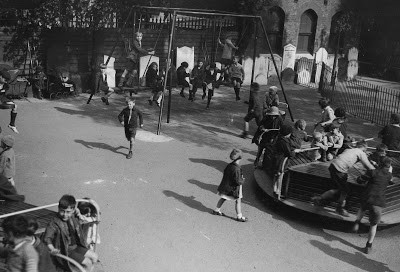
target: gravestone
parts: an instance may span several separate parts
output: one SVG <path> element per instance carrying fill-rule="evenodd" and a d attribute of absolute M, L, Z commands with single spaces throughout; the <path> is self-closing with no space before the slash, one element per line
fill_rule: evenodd
<path fill-rule="evenodd" d="M 291 44 L 287 44 L 284 48 L 283 56 L 282 61 L 282 68 L 281 66 L 282 71 L 281 75 L 284 82 L 293 82 L 295 77 L 295 72 L 294 72 L 296 53 L 296 48 L 295 46 Z"/>
<path fill-rule="evenodd" d="M 288 68 L 294 70 L 296 53 L 296 48 L 295 46 L 291 44 L 287 44 L 284 48 L 282 63 L 282 65 L 281 69 L 284 70 Z"/>
<path fill-rule="evenodd" d="M 354 47 L 353 47 L 349 50 L 348 55 L 348 59 L 347 76 L 347 80 L 351 80 L 355 78 L 355 77 L 358 73 L 358 49 Z"/>
<path fill-rule="evenodd" d="M 270 54 L 266 54 L 268 59 L 268 78 L 272 76 L 277 76 L 277 72 L 274 65 L 272 58 Z M 273 54 L 273 55 L 279 74 L 282 70 L 282 57 L 277 54 Z"/>
<path fill-rule="evenodd" d="M 313 60 L 305 57 L 303 57 L 299 59 L 297 66 L 297 83 L 301 84 L 305 84 L 310 83 L 312 70 L 313 66 Z"/>
<path fill-rule="evenodd" d="M 319 84 L 322 68 L 322 63 L 323 63 L 327 64 L 328 57 L 328 53 L 325 48 L 322 47 L 317 50 L 315 57 L 316 68 L 315 77 L 315 83 Z"/>
<path fill-rule="evenodd" d="M 114 69 L 114 65 L 115 59 L 116 58 L 112 57 L 109 59 L 109 63 L 108 61 L 106 71 L 107 79 L 107 83 L 110 88 L 116 87 L 116 70 Z M 103 63 L 107 63 L 106 62 L 108 58 L 108 55 L 104 55 L 104 59 Z"/>
<path fill-rule="evenodd" d="M 193 69 L 194 65 L 194 47 L 190 47 L 185 46 L 181 47 L 178 47 L 176 51 L 176 64 L 178 68 L 180 66 L 182 62 L 187 62 L 189 66 L 188 66 L 190 71 Z"/>
<path fill-rule="evenodd" d="M 262 85 L 266 85 L 268 82 L 268 54 L 260 54 L 260 56 L 256 58 L 254 70 L 254 75 L 253 80 Z M 248 57 L 244 59 L 242 63 L 245 74 L 243 85 L 250 85 L 251 81 L 252 69 L 253 63 L 253 59 L 249 57 Z"/>

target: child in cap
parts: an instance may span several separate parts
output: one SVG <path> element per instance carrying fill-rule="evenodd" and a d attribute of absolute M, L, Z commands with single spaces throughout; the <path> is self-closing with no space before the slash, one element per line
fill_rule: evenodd
<path fill-rule="evenodd" d="M 15 182 L 13 178 L 15 175 L 15 155 L 13 147 L 14 143 L 14 137 L 10 135 L 6 135 L 1 138 L 1 146 L 2 150 L 0 154 L 0 175 L 2 175 L 6 177 L 11 184 L 15 187 Z"/>
<path fill-rule="evenodd" d="M 329 132 L 326 134 L 328 141 L 327 160 L 329 161 L 333 159 L 337 155 L 338 151 L 343 145 L 344 137 L 340 131 L 339 132 L 340 125 L 335 123 L 331 123 L 327 128 Z"/>
<path fill-rule="evenodd" d="M 276 107 L 271 107 L 262 120 L 260 125 L 257 130 L 251 142 L 258 145 L 258 151 L 253 165 L 258 168 L 259 160 L 264 150 L 268 145 L 272 145 L 276 140 L 277 136 L 279 135 L 279 131 L 284 122 L 282 117 L 281 117 L 279 109 Z"/>
<path fill-rule="evenodd" d="M 190 75 L 187 70 L 189 66 L 187 62 L 182 62 L 180 67 L 178 67 L 177 72 L 177 82 L 182 88 L 180 94 L 181 97 L 185 98 L 184 91 L 185 87 L 188 87 L 189 89 L 189 93 L 190 93 L 193 86 L 192 85 L 190 82 Z"/>
<path fill-rule="evenodd" d="M 313 161 L 316 161 L 320 159 L 324 162 L 326 161 L 326 152 L 328 149 L 328 145 L 326 136 L 322 133 L 317 131 L 313 133 L 313 139 L 311 143 L 311 147 L 313 148 L 318 147 L 318 149 L 310 150 L 308 153 L 309 158 Z"/>
<path fill-rule="evenodd" d="M 131 159 L 132 157 L 132 148 L 135 140 L 136 132 L 136 131 L 138 127 L 142 128 L 143 126 L 143 115 L 141 111 L 135 107 L 135 103 L 136 101 L 134 98 L 130 97 L 127 100 L 127 107 L 122 110 L 118 117 L 119 122 L 124 126 L 126 139 L 130 142 L 129 148 L 129 152 L 126 157 L 127 159 Z M 139 124 L 138 121 L 138 117 L 139 119 Z"/>
<path fill-rule="evenodd" d="M 361 196 L 361 206 L 358 212 L 356 220 L 353 226 L 353 231 L 358 232 L 360 222 L 366 210 L 369 212 L 369 218 L 370 226 L 367 243 L 364 249 L 364 253 L 369 254 L 372 249 L 372 244 L 375 237 L 378 225 L 381 219 L 382 214 L 382 210 L 386 205 L 385 191 L 387 186 L 391 183 L 392 175 L 389 171 L 391 167 L 391 159 L 388 157 L 384 157 L 381 161 L 377 169 L 368 171 L 364 178 L 360 180 L 367 180 L 366 187 Z"/>
<path fill-rule="evenodd" d="M 233 63 L 228 69 L 230 77 L 232 82 L 236 97 L 236 101 L 240 100 L 240 93 L 241 85 L 243 82 L 245 75 L 243 67 L 239 62 L 239 56 L 234 56 L 233 59 Z"/>
<path fill-rule="evenodd" d="M 107 77 L 107 65 L 102 63 L 99 66 L 100 71 L 97 75 L 96 86 L 96 92 L 100 92 L 99 91 L 104 93 L 104 96 L 101 97 L 102 102 L 106 104 L 107 105 L 109 105 L 109 98 L 114 92 L 114 90 L 108 86 Z"/>
<path fill-rule="evenodd" d="M 240 162 L 242 158 L 242 152 L 238 149 L 234 148 L 230 154 L 230 158 L 232 162 L 228 164 L 224 170 L 223 177 L 221 182 L 218 188 L 218 195 L 221 197 L 217 204 L 217 208 L 211 212 L 215 215 L 224 215 L 220 210 L 221 207 L 226 200 L 235 200 L 236 204 L 235 207 L 237 215 L 236 220 L 240 222 L 246 222 L 248 219 L 242 215 L 241 206 L 241 200 L 243 196 L 242 191 L 242 185 L 245 179 L 244 179 L 240 165 Z"/>
<path fill-rule="evenodd" d="M 58 210 L 57 215 L 53 217 L 47 226 L 43 237 L 43 241 L 47 246 L 51 254 L 54 255 L 60 253 L 73 259 L 85 267 L 87 271 L 91 271 L 92 267 L 98 260 L 98 255 L 93 251 L 89 249 L 83 236 L 81 225 L 79 222 L 78 217 L 80 214 L 76 206 L 76 199 L 71 195 L 63 195 L 59 201 Z M 68 271 L 74 271 L 69 262 L 58 257 L 54 256 L 53 260 L 56 267 Z"/>
<path fill-rule="evenodd" d="M 7 71 L 3 69 L 4 70 L 0 70 L 0 102 L 5 105 L 7 105 L 11 108 L 10 117 L 10 122 L 8 126 L 13 132 L 18 133 L 19 133 L 16 127 L 15 122 L 17 115 L 17 106 L 14 102 L 7 98 L 6 94 L 7 90 L 8 92 L 9 86 L 8 82 L 10 81 L 11 77 L 10 73 Z"/>

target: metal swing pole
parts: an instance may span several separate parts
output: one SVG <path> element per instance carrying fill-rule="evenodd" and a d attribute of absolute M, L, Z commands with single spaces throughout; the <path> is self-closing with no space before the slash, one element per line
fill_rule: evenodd
<path fill-rule="evenodd" d="M 294 122 L 293 116 L 291 111 L 290 106 L 287 99 L 284 89 L 279 72 L 273 55 L 272 50 L 264 24 L 262 19 L 259 15 L 258 17 L 259 21 L 260 21 L 268 47 L 274 66 L 283 94 L 286 102 L 288 106 L 288 109 L 292 122 Z"/>
<path fill-rule="evenodd" d="M 255 29 L 253 51 L 253 60 L 252 67 L 251 80 L 251 84 L 253 83 L 254 79 L 255 66 L 256 58 L 257 45 L 258 35 L 258 23 L 255 22 L 255 20 L 252 21 L 255 23 Z"/>
<path fill-rule="evenodd" d="M 125 20 L 123 25 L 121 29 L 120 27 L 117 32 L 117 38 L 111 50 L 105 63 L 107 65 L 120 39 L 121 33 L 122 31 L 125 27 L 131 15 L 132 11 L 134 7 L 135 6 L 132 6 L 129 11 L 128 15 Z M 86 104 L 89 104 L 92 98 L 96 91 L 95 87 L 92 92 Z"/>
<path fill-rule="evenodd" d="M 173 15 L 172 25 L 170 33 L 168 50 L 167 61 L 166 69 L 166 73 L 163 86 L 162 97 L 159 114 L 157 130 L 157 135 L 160 135 L 160 133 L 162 117 L 164 102 L 164 94 L 166 89 L 169 71 L 170 67 L 171 59 L 172 41 L 173 41 L 174 32 L 176 20 L 176 10 L 174 10 Z"/>

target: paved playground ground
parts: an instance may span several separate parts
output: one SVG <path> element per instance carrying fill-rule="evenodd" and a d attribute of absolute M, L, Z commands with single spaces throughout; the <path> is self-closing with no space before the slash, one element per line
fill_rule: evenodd
<path fill-rule="evenodd" d="M 102 221 L 100 225 L 101 241 L 98 250 L 104 270 L 108 272 L 131 271 L 336 271 L 399 271 L 400 267 L 400 227 L 393 227 L 379 231 L 374 246 L 375 251 L 367 256 L 360 251 L 365 245 L 367 233 L 357 235 L 345 232 L 347 227 L 334 222 L 322 222 L 320 218 L 316 218 L 284 208 L 275 209 L 256 186 L 252 175 L 256 146 L 249 140 L 238 137 L 242 131 L 243 119 L 248 107 L 243 102 L 248 96 L 248 89 L 243 91 L 242 100 L 236 103 L 233 90 L 222 86 L 214 97 L 210 109 L 206 110 L 206 103 L 199 95 L 194 103 L 180 97 L 177 90 L 173 93 L 170 124 L 166 123 L 166 106 L 160 134 L 156 136 L 159 108 L 147 104 L 148 93 L 139 92 L 137 96 L 137 106 L 144 111 L 144 128 L 138 132 L 133 158 L 129 161 L 125 157 L 128 145 L 117 116 L 124 106 L 125 96 L 117 95 L 110 99 L 110 106 L 105 106 L 97 95 L 90 105 L 86 105 L 87 93 L 77 97 L 51 101 L 31 99 L 16 101 L 18 108 L 17 126 L 20 132 L 16 137 L 15 147 L 17 168 L 16 181 L 18 191 L 25 195 L 28 203 L 42 205 L 57 202 L 61 195 L 67 193 L 80 197 L 90 197 L 96 200 L 102 208 Z M 218 201 L 216 189 L 221 179 L 224 167 L 229 161 L 229 153 L 234 146 L 244 151 L 243 167 L 246 183 L 244 187 L 243 213 L 250 218 L 248 223 L 239 223 L 227 217 L 219 217 L 209 214 Z M 312 128 L 312 124 L 319 119 L 318 91 L 288 84 L 286 94 L 295 120 L 302 118 L 309 122 L 308 133 Z M 350 116 L 349 132 L 357 137 L 376 137 L 379 127 Z M 3 110 L 0 120 L 4 135 L 13 133 L 7 128 L 9 118 L 9 110 Z M 235 217 L 234 203 L 224 203 L 223 210 L 229 217 Z M 255 131 L 255 124 L 251 123 L 251 132 Z"/>

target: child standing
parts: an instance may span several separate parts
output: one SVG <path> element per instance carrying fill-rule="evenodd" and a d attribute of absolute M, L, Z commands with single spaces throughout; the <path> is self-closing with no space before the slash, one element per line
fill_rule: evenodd
<path fill-rule="evenodd" d="M 379 132 L 378 137 L 382 139 L 382 143 L 386 145 L 387 146 L 389 150 L 395 150 L 400 151 L 400 115 L 398 114 L 392 113 L 391 116 L 390 120 L 390 124 L 386 126 Z"/>
<path fill-rule="evenodd" d="M 221 197 L 217 204 L 216 209 L 212 211 L 212 214 L 217 215 L 224 215 L 220 210 L 221 207 L 226 200 L 236 200 L 235 210 L 236 209 L 237 216 L 236 220 L 240 222 L 246 222 L 248 219 L 242 215 L 241 207 L 242 191 L 242 184 L 244 183 L 244 179 L 240 165 L 240 162 L 242 158 L 242 152 L 238 149 L 234 148 L 230 154 L 230 158 L 232 161 L 224 170 L 223 177 L 221 182 L 218 188 L 218 195 Z"/>
<path fill-rule="evenodd" d="M 327 138 L 326 137 L 323 133 L 319 132 L 314 132 L 313 135 L 313 139 L 311 143 L 311 147 L 313 148 L 318 147 L 318 149 L 310 150 L 308 153 L 308 155 L 312 161 L 316 161 L 320 159 L 324 162 L 326 161 L 326 152 L 328 148 Z"/>
<path fill-rule="evenodd" d="M 43 67 L 37 65 L 35 73 L 33 76 L 32 89 L 33 97 L 41 100 L 42 98 L 42 90 L 46 89 L 45 84 L 46 76 L 44 72 L 43 71 Z"/>
<path fill-rule="evenodd" d="M 369 161 L 367 156 L 365 152 L 368 146 L 366 141 L 362 140 L 364 141 L 357 142 L 356 148 L 348 149 L 345 150 L 339 155 L 334 159 L 329 167 L 330 176 L 335 188 L 327 191 L 322 194 L 322 195 L 314 197 L 311 199 L 316 205 L 320 205 L 329 200 L 338 199 L 338 203 L 336 211 L 339 215 L 345 216 L 349 216 L 349 214 L 345 209 L 346 202 L 346 198 L 350 190 L 349 186 L 347 182 L 349 169 L 356 163 L 359 161 L 363 164 L 366 169 L 372 170 L 376 168 L 372 165 Z"/>
<path fill-rule="evenodd" d="M 259 95 L 259 85 L 257 82 L 253 82 L 250 87 L 250 95 L 248 111 L 247 115 L 244 118 L 244 128 L 243 132 L 241 136 L 243 138 L 247 138 L 249 129 L 249 122 L 254 118 L 258 127 L 261 123 L 263 116 L 263 111 L 262 106 Z"/>
<path fill-rule="evenodd" d="M 245 74 L 244 75 L 244 70 L 242 66 L 239 62 L 239 58 L 238 56 L 234 56 L 233 60 L 233 64 L 229 67 L 228 71 L 232 81 L 236 97 L 236 101 L 240 100 L 240 93 L 241 85 L 243 82 Z"/>
<path fill-rule="evenodd" d="M 8 126 L 13 132 L 18 133 L 19 133 L 16 127 L 15 122 L 17 115 L 17 105 L 12 101 L 7 98 L 6 93 L 8 91 L 9 87 L 8 81 L 12 78 L 11 77 L 8 71 L 4 70 L 0 70 L 0 103 L 7 105 L 11 108 L 10 117 L 10 122 Z"/>
<path fill-rule="evenodd" d="M 30 240 L 31 245 L 34 247 L 38 254 L 39 259 L 38 268 L 38 272 L 55 272 L 57 271 L 55 265 L 54 265 L 49 251 L 47 247 L 35 234 L 39 227 L 39 225 L 35 218 L 27 218 L 28 225 L 27 234 L 27 235 Z"/>
<path fill-rule="evenodd" d="M 130 142 L 129 148 L 129 152 L 126 157 L 127 159 L 131 159 L 132 157 L 132 150 L 133 144 L 135 140 L 136 132 L 138 125 L 138 116 L 139 118 L 139 125 L 141 129 L 143 126 L 143 115 L 141 111 L 135 107 L 135 99 L 131 97 L 130 96 L 127 100 L 127 102 L 128 106 L 122 110 L 118 117 L 119 122 L 124 126 L 126 139 Z"/>
<path fill-rule="evenodd" d="M 15 216 L 11 216 L 4 219 L 2 226 L 4 233 L 4 238 L 11 247 L 1 248 L 0 253 L 1 257 L 5 257 L 6 259 L 7 271 L 14 272 L 38 272 L 39 257 L 37 252 L 30 242 L 32 242 L 28 236 L 28 222 L 24 215 L 16 215 Z"/>
<path fill-rule="evenodd" d="M 177 76 L 178 86 L 179 84 L 182 88 L 180 94 L 181 97 L 185 98 L 184 91 L 185 87 L 188 87 L 189 89 L 189 93 L 191 93 L 192 85 L 190 82 L 190 78 L 189 80 L 190 75 L 187 71 L 187 70 L 189 66 L 187 62 L 182 62 L 180 67 L 178 67 L 177 72 Z"/>
<path fill-rule="evenodd" d="M 76 201 L 74 197 L 70 195 L 63 195 L 59 202 L 57 214 L 49 223 L 44 234 L 43 240 L 52 254 L 56 254 L 60 253 L 68 256 L 76 261 L 90 271 L 94 264 L 98 261 L 98 257 L 96 253 L 88 248 L 84 239 L 82 229 L 80 223 L 75 215 L 79 215 L 79 211 L 76 207 Z M 70 271 L 71 267 L 69 263 L 63 259 L 56 257 L 54 259 L 54 264 L 59 268 Z"/>
<path fill-rule="evenodd" d="M 10 135 L 6 135 L 1 138 L 1 146 L 2 150 L 0 153 L 0 175 L 1 175 L 5 176 L 10 183 L 11 185 L 15 187 L 15 182 L 13 178 L 15 175 L 15 155 L 13 147 L 14 143 L 14 137 Z"/>
<path fill-rule="evenodd" d="M 339 132 L 340 125 L 335 123 L 331 123 L 327 128 L 328 131 L 327 136 L 328 142 L 327 159 L 328 161 L 332 160 L 337 154 L 339 149 L 343 146 L 344 137 L 340 131 Z"/>
<path fill-rule="evenodd" d="M 370 226 L 367 243 L 364 249 L 364 253 L 369 254 L 372 249 L 372 244 L 376 234 L 377 226 L 381 219 L 382 210 L 386 205 L 385 190 L 388 185 L 392 179 L 392 175 L 389 171 L 391 164 L 391 159 L 387 157 L 384 157 L 381 162 L 378 168 L 367 172 L 366 177 L 369 180 L 364 191 L 361 196 L 361 207 L 358 212 L 356 220 L 353 227 L 353 232 L 358 232 L 360 222 L 366 210 L 369 212 L 369 218 Z"/>

